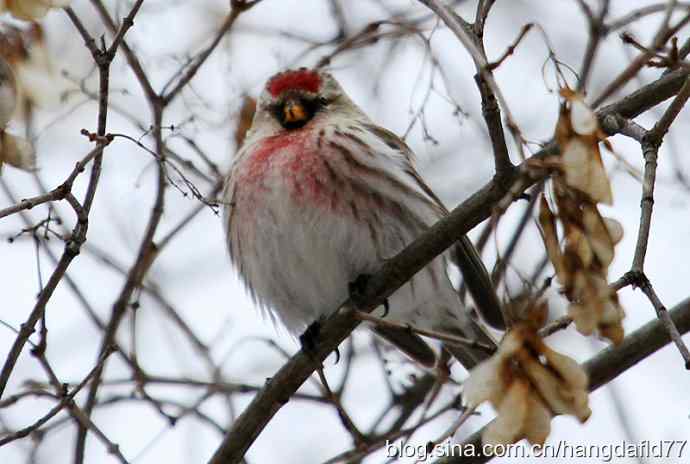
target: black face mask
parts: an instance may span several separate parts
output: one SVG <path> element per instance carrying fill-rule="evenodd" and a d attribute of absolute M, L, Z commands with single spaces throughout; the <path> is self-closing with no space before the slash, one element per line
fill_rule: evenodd
<path fill-rule="evenodd" d="M 310 121 L 323 105 L 320 99 L 306 97 L 302 95 L 289 95 L 282 99 L 274 106 L 273 111 L 276 118 L 284 128 L 290 130 L 300 128 L 304 126 Z"/>

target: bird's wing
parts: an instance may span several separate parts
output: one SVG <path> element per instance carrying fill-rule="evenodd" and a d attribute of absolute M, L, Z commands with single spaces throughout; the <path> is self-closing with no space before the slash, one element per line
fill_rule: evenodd
<path fill-rule="evenodd" d="M 485 321 L 493 327 L 502 330 L 506 327 L 501 309 L 501 305 L 488 272 L 483 263 L 476 249 L 467 236 L 463 235 L 457 243 L 452 254 L 452 259 L 459 268 L 480 314 Z M 448 211 L 440 200 L 428 186 L 415 169 L 414 154 L 402 139 L 386 129 L 369 123 L 366 127 L 389 147 L 400 153 L 403 164 L 403 171 L 416 185 L 419 191 L 425 195 L 429 201 L 434 203 L 440 212 L 440 217 L 447 215 Z"/>

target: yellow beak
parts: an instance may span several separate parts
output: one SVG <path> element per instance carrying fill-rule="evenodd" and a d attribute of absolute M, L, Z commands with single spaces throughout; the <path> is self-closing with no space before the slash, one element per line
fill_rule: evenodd
<path fill-rule="evenodd" d="M 290 99 L 285 102 L 283 109 L 284 115 L 284 122 L 291 123 L 300 122 L 305 121 L 308 117 L 307 111 L 303 105 L 299 102 L 295 100 Z"/>

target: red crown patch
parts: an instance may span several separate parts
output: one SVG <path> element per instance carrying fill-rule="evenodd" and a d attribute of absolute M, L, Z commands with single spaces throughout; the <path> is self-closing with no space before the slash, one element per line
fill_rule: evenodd
<path fill-rule="evenodd" d="M 267 85 L 268 90 L 272 96 L 276 97 L 286 91 L 291 90 L 298 90 L 317 93 L 321 83 L 321 79 L 317 72 L 304 68 L 287 71 L 276 75 L 270 79 Z"/>

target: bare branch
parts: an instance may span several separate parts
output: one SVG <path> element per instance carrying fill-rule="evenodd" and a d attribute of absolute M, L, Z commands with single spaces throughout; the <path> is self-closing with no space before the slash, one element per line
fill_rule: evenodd
<path fill-rule="evenodd" d="M 70 392 L 65 394 L 59 402 L 48 413 L 33 424 L 10 435 L 0 438 L 0 447 L 15 440 L 27 436 L 42 426 L 66 407 L 69 402 L 72 402 L 77 393 L 83 389 L 93 377 L 95 373 L 100 367 L 102 363 L 111 352 L 107 352 L 106 357 L 102 358 L 79 384 L 73 388 Z"/>

